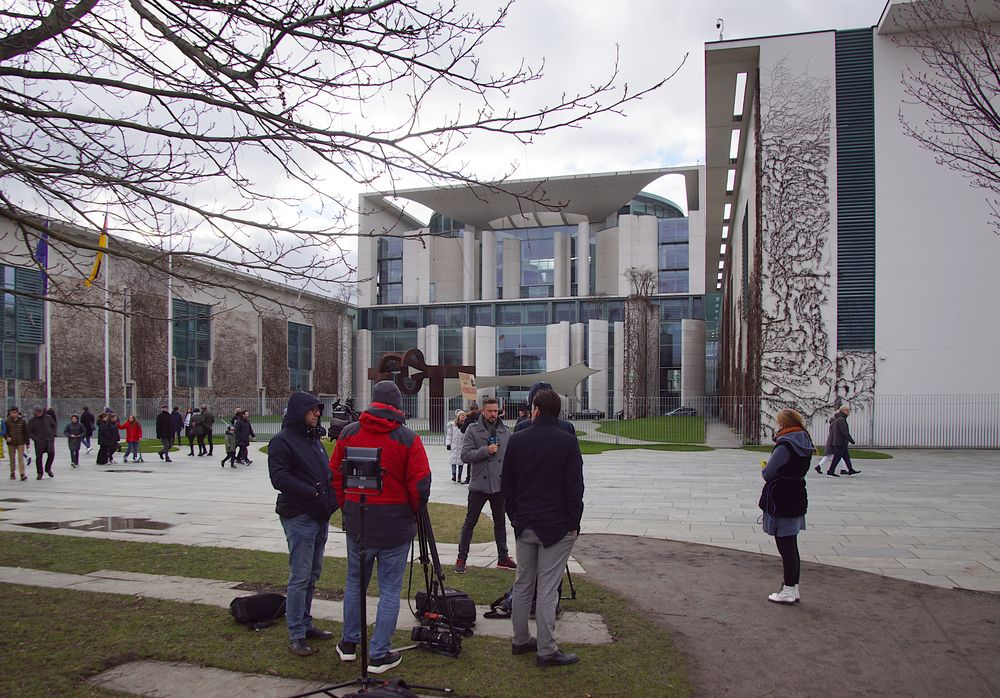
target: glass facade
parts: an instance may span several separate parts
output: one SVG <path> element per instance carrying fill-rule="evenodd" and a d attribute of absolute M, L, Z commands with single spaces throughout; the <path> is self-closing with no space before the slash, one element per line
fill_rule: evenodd
<path fill-rule="evenodd" d="M 378 239 L 377 297 L 377 304 L 390 304 L 401 303 L 403 298 L 403 241 L 400 237 L 385 236 Z"/>
<path fill-rule="evenodd" d="M 311 380 L 313 345 L 312 326 L 288 322 L 288 345 L 289 389 L 299 391 L 307 391 L 311 389 Z"/>
<path fill-rule="evenodd" d="M 496 274 L 497 298 L 503 298 L 503 274 L 505 262 L 503 252 L 504 240 L 515 239 L 520 240 L 519 298 L 551 298 L 554 294 L 555 270 L 555 244 L 556 234 L 561 232 L 569 236 L 571 241 L 569 258 L 571 285 L 575 279 L 575 240 L 578 226 L 573 225 L 530 228 L 497 230 L 496 235 L 496 253 L 497 265 Z"/>
<path fill-rule="evenodd" d="M 689 275 L 688 218 L 666 218 L 658 221 L 658 293 L 687 293 L 689 289 Z"/>
<path fill-rule="evenodd" d="M 546 328 L 542 326 L 525 326 L 497 328 L 496 349 L 496 357 L 497 375 L 518 375 L 546 371 Z"/>
<path fill-rule="evenodd" d="M 44 342 L 44 304 L 42 300 L 3 292 L 3 311 L 0 317 L 0 375 L 6 379 L 38 380 L 39 376 L 39 359 L 40 347 Z M 0 265 L 0 282 L 3 288 L 29 293 L 42 294 L 42 276 L 40 270 Z"/>
<path fill-rule="evenodd" d="M 190 302 L 174 298 L 173 303 L 173 353 L 176 369 L 176 386 L 181 387 L 204 387 L 209 385 L 208 372 L 208 364 L 211 359 L 211 306 Z"/>

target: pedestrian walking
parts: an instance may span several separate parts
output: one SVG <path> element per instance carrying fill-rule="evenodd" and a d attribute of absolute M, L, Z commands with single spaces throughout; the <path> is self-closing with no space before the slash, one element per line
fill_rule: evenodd
<path fill-rule="evenodd" d="M 238 416 L 234 424 L 235 442 L 237 449 L 236 463 L 243 465 L 249 465 L 253 463 L 249 458 L 248 453 L 248 449 L 250 442 L 256 436 L 249 418 L 247 411 L 242 409 L 238 411 Z"/>
<path fill-rule="evenodd" d="M 174 443 L 180 443 L 181 441 L 185 425 L 185 420 L 184 416 L 180 414 L 178 406 L 174 406 L 170 414 L 174 432 Z"/>
<path fill-rule="evenodd" d="M 469 427 L 478 422 L 480 418 L 480 410 L 477 403 L 473 402 L 466 413 L 466 417 L 461 426 L 461 430 L 463 438 Z M 466 471 L 466 478 L 463 482 L 459 477 L 458 484 L 469 484 L 471 473 L 471 464 L 467 461 L 463 461 Z"/>
<path fill-rule="evenodd" d="M 172 448 L 176 431 L 174 424 L 173 416 L 169 410 L 169 406 L 165 404 L 161 406 L 161 411 L 158 415 L 155 422 L 155 431 L 156 438 L 160 440 L 161 446 L 161 450 L 157 452 L 160 459 L 171 463 L 170 452 Z"/>
<path fill-rule="evenodd" d="M 221 467 L 225 467 L 227 460 L 230 461 L 230 467 L 236 468 L 236 437 L 234 429 L 232 425 L 226 427 L 225 436 L 225 445 L 226 455 L 221 462 Z"/>
<path fill-rule="evenodd" d="M 84 406 L 80 415 L 80 422 L 85 430 L 85 435 L 82 439 L 82 446 L 86 448 L 88 455 L 92 450 L 92 439 L 95 429 L 96 418 L 92 412 L 90 412 L 89 407 Z"/>
<path fill-rule="evenodd" d="M 206 455 L 206 451 L 204 439 L 205 435 L 204 428 L 204 419 L 202 414 L 200 408 L 194 408 L 191 417 L 190 423 L 191 431 L 191 435 L 193 439 L 197 440 L 198 446 L 198 456 L 202 456 Z M 195 455 L 192 447 L 190 455 Z"/>
<path fill-rule="evenodd" d="M 117 425 L 120 431 L 125 431 L 126 437 L 126 450 L 122 461 L 127 463 L 130 452 L 132 454 L 133 462 L 143 462 L 140 446 L 142 438 L 142 428 L 141 424 L 134 415 L 129 415 L 125 423 Z"/>
<path fill-rule="evenodd" d="M 462 481 L 462 473 L 464 464 L 461 458 L 462 450 L 462 441 L 464 436 L 461 427 L 465 420 L 466 413 L 460 409 L 455 411 L 455 419 L 449 423 L 446 435 L 445 445 L 449 453 L 449 461 L 451 466 L 452 474 L 451 478 L 452 482 L 459 483 Z"/>
<path fill-rule="evenodd" d="M 203 428 L 207 445 L 207 456 L 212 457 L 214 452 L 213 439 L 213 432 L 215 416 L 209 409 L 208 405 L 203 405 L 201 410 L 202 416 Z"/>
<path fill-rule="evenodd" d="M 850 406 L 846 404 L 841 406 L 830 424 L 830 440 L 833 451 L 833 460 L 825 475 L 831 477 L 839 477 L 836 471 L 838 463 L 843 460 L 848 469 L 842 473 L 853 477 L 859 475 L 861 471 L 854 469 L 850 458 L 848 444 L 855 443 L 850 433 L 847 419 L 851 410 Z"/>
<path fill-rule="evenodd" d="M 71 467 L 76 468 L 79 466 L 79 454 L 86 431 L 79 419 L 79 415 L 73 414 L 64 430 L 64 434 L 67 438 L 67 444 L 71 459 Z"/>
<path fill-rule="evenodd" d="M 27 424 L 28 436 L 34 444 L 35 452 L 36 479 L 41 480 L 43 476 L 43 472 L 54 478 L 52 467 L 55 455 L 55 442 L 57 434 L 56 421 L 38 405 L 33 410 L 33 415 Z M 43 465 L 43 455 L 45 460 Z"/>
<path fill-rule="evenodd" d="M 834 425 L 836 417 L 836 413 L 828 419 L 828 432 L 824 447 L 824 454 L 818 463 L 815 467 L 816 472 L 822 474 L 827 467 L 832 463 L 833 457 L 833 447 Z"/>
<path fill-rule="evenodd" d="M 7 444 L 10 463 L 10 479 L 16 479 L 15 469 L 19 470 L 20 480 L 27 480 L 25 451 L 30 441 L 27 429 L 27 423 L 16 406 L 12 406 L 8 410 L 5 420 L 6 432 L 4 438 Z M 27 462 L 30 466 L 30 458 Z"/>
<path fill-rule="evenodd" d="M 192 433 L 191 421 L 193 416 L 193 411 L 191 407 L 187 407 L 184 419 L 184 431 L 189 447 L 189 455 L 194 457 L 193 445 L 194 441 L 194 437 Z"/>
<path fill-rule="evenodd" d="M 777 603 L 799 603 L 800 559 L 796 536 L 806 528 L 807 497 L 805 480 L 815 448 L 805 426 L 803 417 L 794 409 L 782 409 L 776 417 L 777 429 L 775 436 L 775 445 L 762 471 L 762 476 L 765 482 L 758 503 L 762 513 L 763 532 L 774 537 L 783 565 L 783 583 L 780 591 L 768 595 L 768 600 Z"/>

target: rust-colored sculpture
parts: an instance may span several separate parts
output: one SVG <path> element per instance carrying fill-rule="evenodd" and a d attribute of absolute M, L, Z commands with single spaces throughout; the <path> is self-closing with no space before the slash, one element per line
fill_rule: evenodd
<path fill-rule="evenodd" d="M 424 380 L 428 380 L 430 398 L 429 427 L 432 432 L 443 432 L 445 423 L 444 379 L 449 378 L 458 378 L 459 372 L 475 374 L 475 366 L 442 365 L 428 365 L 422 352 L 416 348 L 411 348 L 402 355 L 394 353 L 387 353 L 382 356 L 377 366 L 369 369 L 368 376 L 371 380 L 393 380 L 404 395 L 417 395 Z"/>

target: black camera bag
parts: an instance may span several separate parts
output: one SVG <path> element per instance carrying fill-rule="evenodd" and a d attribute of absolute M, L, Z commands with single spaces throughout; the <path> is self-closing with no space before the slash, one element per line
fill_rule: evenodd
<path fill-rule="evenodd" d="M 416 607 L 419 615 L 428 612 L 437 613 L 448 618 L 453 626 L 457 628 L 471 628 L 475 626 L 477 613 L 475 604 L 468 594 L 462 591 L 451 589 L 444 589 L 444 596 L 436 596 L 436 608 L 428 601 L 426 591 L 418 591 L 416 595 Z"/>
<path fill-rule="evenodd" d="M 250 630 L 257 630 L 268 627 L 274 623 L 280 617 L 285 615 L 286 607 L 285 595 L 277 593 L 261 593 L 249 596 L 235 598 L 230 605 L 230 610 L 236 622 L 246 625 Z"/>
<path fill-rule="evenodd" d="M 344 694 L 342 698 L 360 698 L 364 697 L 375 698 L 419 698 L 418 694 L 411 691 L 409 685 L 401 679 L 392 679 L 381 682 L 377 687 L 371 687 L 364 691 Z"/>

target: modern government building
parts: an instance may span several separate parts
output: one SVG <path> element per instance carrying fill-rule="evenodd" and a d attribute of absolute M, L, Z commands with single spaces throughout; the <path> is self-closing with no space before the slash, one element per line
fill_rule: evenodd
<path fill-rule="evenodd" d="M 215 299 L 193 287 L 177 297 L 213 319 L 190 327 L 202 337 L 169 351 L 164 340 L 155 342 L 154 377 L 144 377 L 127 316 L 119 322 L 116 390 L 161 393 L 167 364 L 192 395 L 277 396 L 297 387 L 367 403 L 371 370 L 384 354 L 419 348 L 430 364 L 474 365 L 477 377 L 500 377 L 478 393 L 521 402 L 534 379 L 509 379 L 584 364 L 593 372 L 565 392 L 569 409 L 628 414 L 629 385 L 638 369 L 648 378 L 643 395 L 663 408 L 691 405 L 750 442 L 768 438 L 776 411 L 789 405 L 803 412 L 821 436 L 830 413 L 846 401 L 853 407 L 851 427 L 860 443 L 884 446 L 1000 447 L 1000 372 L 994 368 L 1000 321 L 993 305 L 1000 292 L 1000 240 L 988 190 L 940 162 L 902 127 L 922 128 L 932 112 L 905 92 L 908 75 L 934 73 L 908 41 L 910 2 L 890 0 L 874 26 L 711 42 L 705 46 L 705 164 L 513 181 L 494 186 L 456 186 L 361 194 L 356 308 L 309 296 L 302 313 L 251 312 L 234 299 Z M 3 373 L 8 401 L 40 394 L 41 327 L 27 300 L 4 293 Z M 226 331 L 241 331 L 249 371 L 225 373 Z M 29 261 L 4 258 L 3 285 L 24 288 L 37 282 Z M 57 310 L 54 352 L 74 357 L 75 324 Z M 684 198 L 671 202 L 648 192 L 661 177 L 682 178 Z M 968 4 L 996 38 L 1000 11 L 995 3 Z M 630 270 L 640 270 L 651 283 L 637 315 Z M 406 410 L 419 419 L 430 410 L 426 388 L 407 400 Z M 147 289 L 126 300 L 167 306 L 164 293 Z M 101 358 L 90 349 L 85 355 L 92 394 Z M 446 391 L 449 409 L 464 404 L 453 384 Z M 405 202 L 415 202 L 433 213 L 419 221 Z M 636 316 L 649 325 L 642 337 L 634 332 Z M 924 29 L 953 31 L 944 24 Z"/>

